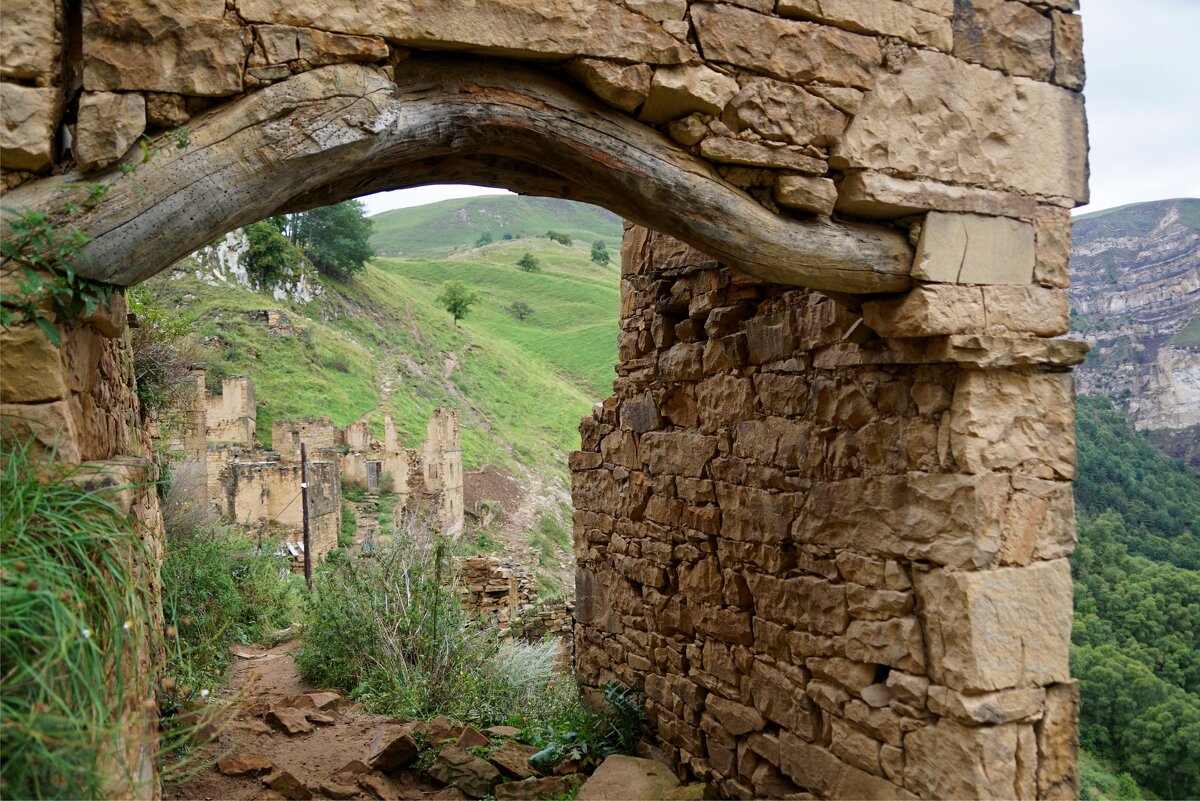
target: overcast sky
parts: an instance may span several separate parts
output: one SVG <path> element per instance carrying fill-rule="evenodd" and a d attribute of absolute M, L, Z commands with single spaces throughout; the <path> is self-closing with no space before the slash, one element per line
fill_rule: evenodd
<path fill-rule="evenodd" d="M 1081 211 L 1092 211 L 1135 202 L 1176 197 L 1200 197 L 1200 0 L 1082 0 L 1087 68 L 1086 96 L 1091 146 L 1091 204 Z M 364 197 L 369 214 L 453 198 L 485 194 L 503 194 L 505 190 L 460 185 L 422 187 Z"/>

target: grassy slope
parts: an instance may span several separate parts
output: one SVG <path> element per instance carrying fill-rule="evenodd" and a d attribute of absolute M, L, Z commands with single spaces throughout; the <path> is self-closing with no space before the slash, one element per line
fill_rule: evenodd
<path fill-rule="evenodd" d="M 515 237 L 540 236 L 548 230 L 561 231 L 589 245 L 596 239 L 602 239 L 614 250 L 618 247 L 622 231 L 621 218 L 603 209 L 563 200 L 520 196 L 484 196 L 472 198 L 449 200 L 418 207 L 385 212 L 371 218 L 374 224 L 372 243 L 379 254 L 387 256 L 424 257 L 443 256 L 457 249 L 472 246 L 485 231 L 498 241 L 507 233 Z"/>
<path fill-rule="evenodd" d="M 470 469 L 489 462 L 512 468 L 515 462 L 564 478 L 566 453 L 577 446 L 577 423 L 594 402 L 609 394 L 615 361 L 619 268 L 594 265 L 583 242 L 569 248 L 542 239 L 498 243 L 442 261 L 377 260 L 365 273 L 346 283 L 330 282 L 326 296 L 309 304 L 288 304 L 237 287 L 208 287 L 191 278 L 154 280 L 157 293 L 197 316 L 196 330 L 210 345 L 209 365 L 215 374 L 250 374 L 255 380 L 259 410 L 258 436 L 269 444 L 271 419 L 304 415 L 330 416 L 341 426 L 366 414 L 380 434 L 384 411 L 394 412 L 405 441 L 414 446 L 424 440 L 425 423 L 435 406 L 448 405 L 461 411 L 465 464 Z M 458 328 L 434 300 L 444 280 L 461 279 L 483 297 Z M 272 337 L 265 324 L 245 314 L 256 309 L 284 309 L 296 333 Z M 527 249 L 535 253 L 543 264 L 541 273 L 525 273 L 513 265 Z M 378 377 L 381 367 L 396 378 L 389 400 L 381 404 Z M 536 310 L 523 322 L 504 311 L 515 300 L 523 300 Z"/>

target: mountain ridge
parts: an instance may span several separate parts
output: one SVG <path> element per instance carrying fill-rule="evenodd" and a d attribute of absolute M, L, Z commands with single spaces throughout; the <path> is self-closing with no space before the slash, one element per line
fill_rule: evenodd
<path fill-rule="evenodd" d="M 370 241 L 380 256 L 427 257 L 447 255 L 470 247 L 486 233 L 494 240 L 540 236 L 551 230 L 559 231 L 589 245 L 597 239 L 605 240 L 609 248 L 618 249 L 622 231 L 622 218 L 604 209 L 563 199 L 512 195 L 485 195 L 436 202 L 431 204 L 382 212 L 371 217 L 375 229 Z"/>
<path fill-rule="evenodd" d="M 1087 361 L 1076 372 L 1077 387 L 1082 394 L 1106 394 L 1167 454 L 1200 468 L 1200 199 L 1183 198 L 1132 204 L 1076 218 L 1074 226 L 1070 298 L 1073 335 L 1093 345 Z"/>

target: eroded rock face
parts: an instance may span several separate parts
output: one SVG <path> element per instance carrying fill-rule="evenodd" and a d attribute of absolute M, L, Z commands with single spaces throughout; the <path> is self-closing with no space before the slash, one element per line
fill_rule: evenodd
<path fill-rule="evenodd" d="M 1080 393 L 1109 395 L 1130 415 L 1137 429 L 1149 432 L 1155 444 L 1173 456 L 1200 467 L 1200 349 L 1188 344 L 1182 332 L 1200 311 L 1200 231 L 1188 221 L 1200 206 L 1196 199 L 1139 204 L 1077 222 L 1070 266 L 1074 284 L 1070 290 L 1074 335 L 1093 345 L 1093 355 L 1078 373 Z M 1057 243 L 1070 234 L 1070 228 L 1044 226 Z"/>

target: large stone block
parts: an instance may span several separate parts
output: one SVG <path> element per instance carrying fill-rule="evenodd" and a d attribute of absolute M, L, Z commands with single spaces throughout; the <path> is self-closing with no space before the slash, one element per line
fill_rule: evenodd
<path fill-rule="evenodd" d="M 813 740 L 818 732 L 818 714 L 803 688 L 782 671 L 755 659 L 748 684 L 754 706 L 766 719 L 778 724 L 795 735 L 809 741 Z"/>
<path fill-rule="evenodd" d="M 80 99 L 76 128 L 75 147 L 76 162 L 83 173 L 101 169 L 119 160 L 129 149 L 146 128 L 146 105 L 143 95 L 136 93 L 83 92 Z"/>
<path fill-rule="evenodd" d="M 879 45 L 873 37 L 846 32 L 807 22 L 777 19 L 730 5 L 697 4 L 691 7 L 691 17 L 702 50 L 708 60 L 727 63 L 789 81 L 806 82 L 817 80 L 837 86 L 869 88 L 874 81 L 873 70 L 883 61 Z"/>
<path fill-rule="evenodd" d="M 55 87 L 43 88 L 28 87 L 10 83 L 1 83 L 0 88 L 0 166 L 7 170 L 23 170 L 39 172 L 49 168 L 53 163 L 54 134 L 61 112 L 61 91 Z"/>
<path fill-rule="evenodd" d="M 968 473 L 999 471 L 1030 473 L 1046 478 L 1074 478 L 1076 468 L 1073 378 L 1069 373 L 1018 372 L 1011 370 L 965 371 L 960 374 L 956 387 L 951 412 L 950 447 L 959 468 Z"/>
<path fill-rule="evenodd" d="M 915 617 L 901 617 L 888 620 L 856 620 L 850 623 L 846 633 L 846 656 L 852 660 L 866 663 L 883 664 L 903 670 L 920 673 L 925 669 L 925 652 L 920 624 Z"/>
<path fill-rule="evenodd" d="M 906 736 L 905 743 L 905 786 L 924 798 L 1031 799 L 1035 797 L 1034 777 L 1036 758 L 1031 726 L 1017 724 L 976 727 L 968 726 L 943 718 L 936 726 L 927 726 Z"/>
<path fill-rule="evenodd" d="M 836 186 L 831 179 L 811 176 L 785 174 L 777 177 L 774 187 L 774 199 L 782 206 L 825 216 L 832 215 L 838 195 Z"/>
<path fill-rule="evenodd" d="M 964 694 L 939 685 L 928 687 L 928 709 L 935 714 L 950 717 L 968 725 L 988 724 L 992 725 L 1008 723 L 1024 719 L 1028 721 L 1041 717 L 1046 693 L 1042 687 L 1012 689 L 980 694 Z"/>
<path fill-rule="evenodd" d="M 902 338 L 973 334 L 1056 336 L 1066 333 L 1069 327 L 1068 299 L 1065 290 L 1038 286 L 925 284 L 917 286 L 902 297 L 863 303 L 863 323 L 882 336 Z"/>
<path fill-rule="evenodd" d="M 1070 198 L 1079 203 L 1087 202 L 1087 142 L 1082 96 L 1053 85 L 1004 75 L 933 51 L 914 51 L 898 74 L 881 74 L 873 91 L 868 92 L 832 158 L 831 166 L 844 169 L 863 168 L 885 170 L 952 183 L 971 184 L 997 189 L 1012 189 L 1035 195 Z"/>
<path fill-rule="evenodd" d="M 33 325 L 20 325 L 0 330 L 0 402 L 7 404 L 40 403 L 66 398 L 68 390 L 65 381 L 61 355 L 59 349 L 49 342 L 38 327 Z"/>
<path fill-rule="evenodd" d="M 766 139 L 802 145 L 809 144 L 828 146 L 836 143 L 846 127 L 848 117 L 826 100 L 795 85 L 767 78 L 750 79 L 731 99 L 722 120 L 736 133 L 749 128 Z"/>
<path fill-rule="evenodd" d="M 654 21 L 619 4 L 600 0 L 529 0 L 517 3 L 510 0 L 477 0 L 466 7 L 452 3 L 428 3 L 417 0 L 369 0 L 351 3 L 330 3 L 323 0 L 297 0 L 283 4 L 273 0 L 238 0 L 238 13 L 247 21 L 303 26 L 353 34 L 382 36 L 404 45 L 423 48 L 465 50 L 515 58 L 556 59 L 585 56 L 655 64 L 677 64 L 690 60 L 690 50 Z"/>
<path fill-rule="evenodd" d="M 734 78 L 702 65 L 688 65 L 675 67 L 661 67 L 655 71 L 640 116 L 642 120 L 655 124 L 679 118 L 695 112 L 718 115 L 738 91 L 738 83 Z"/>
<path fill-rule="evenodd" d="M 785 731 L 780 733 L 780 770 L 798 785 L 825 798 L 869 799 L 917 799 L 915 795 L 883 778 L 876 776 L 844 762 L 825 749 L 808 743 Z"/>
<path fill-rule="evenodd" d="M 780 15 L 816 21 L 857 32 L 896 37 L 912 44 L 949 52 L 953 45 L 953 31 L 950 19 L 899 0 L 780 0 L 777 10 Z"/>
<path fill-rule="evenodd" d="M 798 148 L 776 144 L 765 144 L 724 137 L 708 137 L 700 145 L 700 155 L 713 161 L 724 164 L 732 164 L 794 171 L 814 175 L 824 175 L 828 171 L 825 161 L 807 155 Z"/>
<path fill-rule="evenodd" d="M 649 92 L 652 75 L 652 69 L 646 64 L 625 64 L 601 59 L 577 58 L 568 63 L 568 73 L 583 84 L 603 101 L 626 112 L 633 112 L 644 102 Z"/>
<path fill-rule="evenodd" d="M 881 476 L 870 479 L 855 478 L 814 484 L 808 495 L 808 500 L 792 529 L 793 538 L 803 543 L 863 551 L 882 556 L 927 561 L 958 567 L 982 567 L 993 563 L 1002 545 L 1008 499 L 1011 487 L 1007 475 L 972 476 L 912 473 L 902 476 Z"/>
<path fill-rule="evenodd" d="M 914 576 L 928 652 L 928 673 L 934 681 L 960 691 L 979 692 L 1018 687 L 1035 687 L 1069 679 L 1068 654 L 1072 616 L 1072 589 L 1069 563 L 1064 559 L 1027 566 L 978 571 L 956 571 L 936 569 L 918 573 Z"/>
<path fill-rule="evenodd" d="M 98 0 L 83 5 L 83 70 L 84 88 L 93 91 L 131 91 L 144 90 L 200 96 L 224 96 L 239 93 L 243 88 L 243 69 L 253 40 L 249 29 L 224 22 L 224 4 L 218 0 L 147 0 L 143 2 L 128 0 Z"/>
<path fill-rule="evenodd" d="M 0 7 L 0 31 L 3 31 L 0 47 L 0 77 L 7 79 L 32 80 L 40 87 L 56 83 L 60 72 L 62 41 L 58 25 L 62 4 L 45 0 L 6 0 Z"/>
<path fill-rule="evenodd" d="M 80 463 L 84 457 L 80 445 L 76 417 L 68 400 L 61 400 L 48 403 L 24 404 L 0 403 L 0 420 L 3 420 L 2 434 L 6 440 L 34 443 L 34 457 L 53 451 L 57 460 L 69 464 Z"/>
<path fill-rule="evenodd" d="M 1028 284 L 1032 281 L 1036 258 L 1033 224 L 1009 218 L 957 213 L 930 212 L 925 217 L 915 255 L 912 272 L 914 278 L 927 281 L 969 284 Z"/>
<path fill-rule="evenodd" d="M 652 475 L 680 475 L 698 478 L 702 476 L 706 464 L 717 452 L 717 438 L 693 433 L 679 432 L 659 433 L 655 432 L 646 434 L 642 437 L 639 446 L 639 454 Z"/>
<path fill-rule="evenodd" d="M 1078 719 L 1080 694 L 1078 680 L 1073 680 L 1047 687 L 1044 716 L 1036 728 L 1038 757 L 1037 782 L 1038 797 L 1052 801 L 1065 801 L 1079 797 L 1080 783 L 1078 763 L 1079 751 Z"/>
<path fill-rule="evenodd" d="M 1035 217 L 1036 247 L 1037 262 L 1035 270 L 1035 280 L 1042 285 L 1065 288 L 1069 285 L 1069 275 L 1068 270 L 1072 247 L 1071 233 L 1072 229 L 1072 222 L 1069 210 L 1054 205 L 1039 205 Z"/>
<path fill-rule="evenodd" d="M 1053 27 L 1053 43 L 1054 65 L 1053 82 L 1076 91 L 1082 90 L 1086 79 L 1086 73 L 1083 55 L 1083 33 L 1081 16 L 1054 10 L 1051 15 Z"/>
<path fill-rule="evenodd" d="M 847 174 L 839 185 L 837 209 L 858 216 L 877 219 L 894 219 L 933 210 L 945 212 L 965 212 L 1028 219 L 1033 217 L 1036 205 L 1032 199 L 1015 193 L 946 184 L 928 180 L 907 179 L 869 170 L 859 170 Z"/>
<path fill-rule="evenodd" d="M 1052 52 L 1052 27 L 1050 19 L 1024 3 L 1013 0 L 958 0 L 955 4 L 953 53 L 955 57 L 1014 75 L 1026 76 L 1041 81 L 1049 81 L 1054 68 L 1054 60 Z"/>

